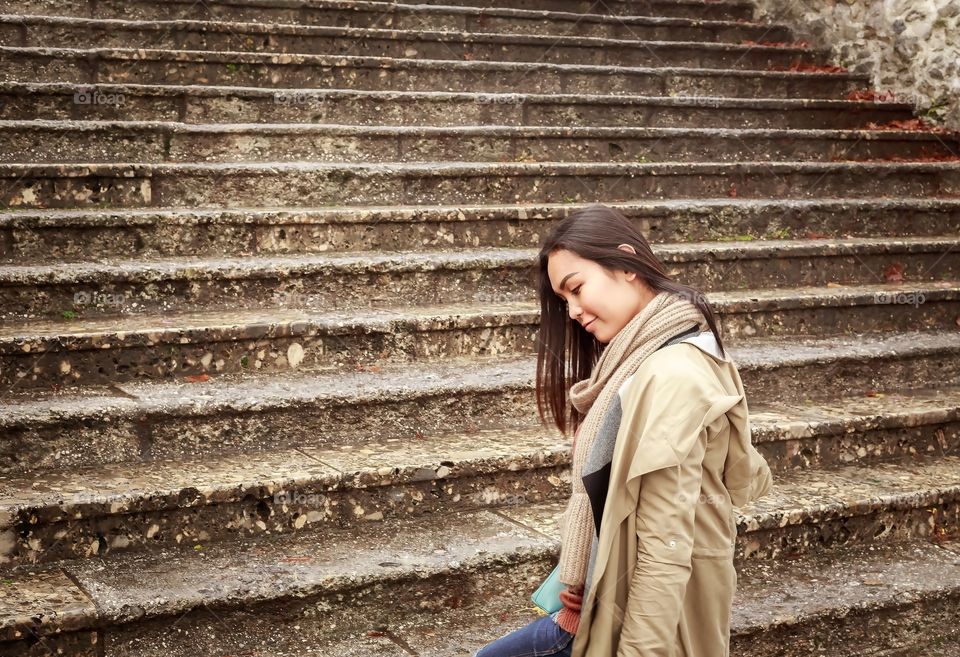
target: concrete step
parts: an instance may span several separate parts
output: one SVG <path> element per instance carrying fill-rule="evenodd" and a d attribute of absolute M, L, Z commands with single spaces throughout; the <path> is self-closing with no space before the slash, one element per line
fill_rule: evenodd
<path fill-rule="evenodd" d="M 311 25 L 327 25 L 405 29 L 439 29 L 459 31 L 502 31 L 542 34 L 548 28 L 562 29 L 563 33 L 618 37 L 628 36 L 638 25 L 637 18 L 653 17 L 694 19 L 704 21 L 753 21 L 753 5 L 747 2 L 732 2 L 656 0 L 649 2 L 606 0 L 602 3 L 585 0 L 521 0 L 514 2 L 486 2 L 473 6 L 460 2 L 402 3 L 356 0 L 205 0 L 201 5 L 192 0 L 165 0 L 159 3 L 148 0 L 98 0 L 95 6 L 87 0 L 0 0 L 1 13 L 144 20 L 194 19 Z"/>
<path fill-rule="evenodd" d="M 586 0 L 451 0 L 428 0 L 422 4 L 491 8 L 511 8 L 537 10 L 560 10 L 572 12 L 599 12 L 608 13 L 618 16 L 624 14 L 679 16 L 693 18 L 712 19 L 716 16 L 737 20 L 749 20 L 753 14 L 753 7 L 749 2 L 720 0 L 715 3 L 711 0 L 615 0 L 599 2 Z"/>
<path fill-rule="evenodd" d="M 423 362 L 412 372 L 408 364 L 389 363 L 331 372 L 290 371 L 225 374 L 209 380 L 199 377 L 160 381 L 135 381 L 50 391 L 28 388 L 7 390 L 0 408 L 0 471 L 84 467 L 116 462 L 211 457 L 219 454 L 267 452 L 278 449 L 338 446 L 369 442 L 371 436 L 387 436 L 411 442 L 428 435 L 466 433 L 482 428 L 520 428 L 538 424 L 534 383 L 536 356 L 504 354 Z M 788 399 L 795 403 L 903 392 L 907 382 L 930 381 L 941 387 L 960 384 L 960 334 L 955 329 L 938 332 L 893 332 L 847 336 L 758 338 L 728 347 L 740 371 L 752 410 Z M 792 458 L 817 460 L 816 446 L 808 444 L 787 453 Z"/>
<path fill-rule="evenodd" d="M 550 431 L 493 429 L 421 440 L 366 443 L 335 448 L 276 450 L 257 454 L 253 464 L 249 454 L 197 459 L 177 459 L 51 471 L 33 471 L 24 476 L 7 476 L 0 486 L 0 536 L 4 537 L 1 564 L 43 563 L 65 559 L 106 558 L 129 551 L 153 552 L 167 547 L 187 549 L 261 535 L 350 527 L 386 519 L 467 511 L 492 506 L 555 502 L 562 508 L 570 494 L 569 443 Z M 736 555 L 740 559 L 772 558 L 851 543 L 936 537 L 938 532 L 960 536 L 960 445 L 955 434 L 951 453 L 935 445 L 933 454 L 915 454 L 896 461 L 786 471 L 780 466 L 771 494 L 739 510 Z M 951 408 L 954 434 L 960 427 L 956 408 Z M 817 436 L 826 442 L 837 436 Z"/>
<path fill-rule="evenodd" d="M 81 208 L 107 209 L 158 207 L 196 208 L 281 207 L 535 203 L 677 199 L 758 198 L 766 197 L 799 199 L 893 197 L 954 198 L 960 191 L 960 163 L 761 162 L 721 163 L 478 163 L 449 161 L 438 163 L 308 163 L 300 162 L 232 163 L 0 164 L 0 209 Z"/>
<path fill-rule="evenodd" d="M 376 367 L 388 363 L 420 363 L 441 358 L 535 353 L 540 310 L 536 303 L 479 303 L 354 312 L 286 309 L 181 313 L 167 312 L 159 316 L 49 321 L 5 322 L 0 331 L 0 389 L 55 389 L 65 386 L 109 385 L 116 382 L 214 376 L 237 372 L 300 370 L 323 371 Z M 710 302 L 719 316 L 724 339 L 733 346 L 756 338 L 842 335 L 889 330 L 948 330 L 960 324 L 960 281 L 764 289 L 710 293 Z"/>
<path fill-rule="evenodd" d="M 853 73 L 794 72 L 707 68 L 595 66 L 537 62 L 473 61 L 448 58 L 438 60 L 337 55 L 281 54 L 134 49 L 92 49 L 0 47 L 0 80 L 29 82 L 180 84 L 224 84 L 236 86 L 313 89 L 325 88 L 409 91 L 448 91 L 467 88 L 474 92 L 515 92 L 518 88 L 537 93 L 589 93 L 673 96 L 714 96 L 839 99 L 870 84 L 866 74 Z"/>
<path fill-rule="evenodd" d="M 422 92 L 261 88 L 193 85 L 83 84 L 15 82 L 0 82 L 0 118 L 7 120 L 47 119 L 180 121 L 190 123 L 342 123 L 411 126 L 497 125 L 666 127 L 802 129 L 852 129 L 914 118 L 911 106 L 893 103 L 839 100 L 685 97 L 653 97 L 622 95 Z"/>
<path fill-rule="evenodd" d="M 529 506 L 369 524 L 361 530 L 272 536 L 193 551 L 170 550 L 150 555 L 128 554 L 106 562 L 88 561 L 15 570 L 7 576 L 6 650 L 28 644 L 24 637 L 42 636 L 46 646 L 74 656 L 82 642 L 107 643 L 106 656 L 130 654 L 212 657 L 227 654 L 292 655 L 463 655 L 536 618 L 528 597 L 555 563 L 559 544 L 555 521 L 557 506 Z M 777 561 L 756 559 L 736 562 L 737 590 L 731 621 L 731 647 L 738 655 L 812 657 L 829 641 L 839 648 L 828 653 L 837 657 L 863 656 L 866 648 L 879 655 L 884 648 L 943 644 L 955 631 L 960 591 L 960 548 L 955 540 L 878 542 L 816 551 Z"/>
<path fill-rule="evenodd" d="M 466 251 L 370 252 L 210 258 L 110 259 L 53 264 L 31 263 L 0 266 L 0 318 L 70 319 L 78 315 L 89 317 L 214 310 L 290 309 L 351 311 L 361 309 L 395 310 L 400 306 L 438 304 L 508 303 L 531 300 L 536 291 L 536 249 L 479 248 Z M 948 254 L 960 246 L 958 237 L 915 237 L 911 238 L 855 238 L 684 243 L 655 245 L 653 249 L 670 276 L 705 292 L 763 287 L 838 284 L 854 285 L 886 283 L 890 278 L 916 285 L 921 282 L 960 280 L 960 261 Z"/>
<path fill-rule="evenodd" d="M 491 162 L 521 161 L 708 162 L 774 161 L 941 160 L 960 159 L 959 136 L 911 131 L 869 130 L 790 130 L 698 128 L 473 126 L 469 127 L 379 127 L 313 124 L 195 124 L 124 121 L 0 121 L 0 137 L 10 148 L 0 155 L 0 162 L 278 162 L 301 161 L 344 162 L 432 162 L 449 160 Z"/>
<path fill-rule="evenodd" d="M 565 204 L 362 207 L 279 209 L 254 208 L 236 209 L 28 210 L 0 212 L 0 262 L 7 264 L 30 262 L 49 263 L 84 259 L 183 256 L 241 256 L 320 252 L 346 253 L 375 250 L 430 251 L 457 248 L 538 248 L 542 237 L 558 219 L 586 206 L 582 203 Z M 821 199 L 793 200 L 728 198 L 711 200 L 641 201 L 608 204 L 628 216 L 651 243 L 695 241 L 748 241 L 766 239 L 939 236 L 960 234 L 960 199 Z"/>
<path fill-rule="evenodd" d="M 632 33 L 619 39 L 585 36 L 577 29 L 565 35 L 561 26 L 549 27 L 537 34 L 500 33 L 487 28 L 470 31 L 433 31 L 417 25 L 411 29 L 282 25 L 272 25 L 256 22 L 195 21 L 137 21 L 0 14 L 0 46 L 84 48 L 95 42 L 98 48 L 144 48 L 170 50 L 316 54 L 447 60 L 480 60 L 616 66 L 628 61 L 632 66 L 679 66 L 705 68 L 770 70 L 800 64 L 827 65 L 830 52 L 803 45 L 756 45 L 755 39 L 770 39 L 770 33 L 788 34 L 786 29 L 768 25 L 699 21 L 684 19 L 634 19 Z"/>

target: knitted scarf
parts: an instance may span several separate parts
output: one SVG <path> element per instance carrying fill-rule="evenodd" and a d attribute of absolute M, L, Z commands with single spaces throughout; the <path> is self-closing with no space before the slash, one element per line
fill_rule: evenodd
<path fill-rule="evenodd" d="M 586 413 L 574 442 L 572 465 L 572 495 L 560 521 L 561 547 L 559 581 L 575 587 L 585 583 L 595 527 L 590 502 L 581 478 L 583 465 L 596 437 L 603 417 L 623 382 L 636 371 L 642 361 L 673 336 L 697 324 L 702 331 L 708 329 L 702 313 L 690 302 L 670 292 L 660 292 L 620 330 L 604 349 L 589 378 L 575 383 L 569 393 L 571 404 L 581 413 Z"/>

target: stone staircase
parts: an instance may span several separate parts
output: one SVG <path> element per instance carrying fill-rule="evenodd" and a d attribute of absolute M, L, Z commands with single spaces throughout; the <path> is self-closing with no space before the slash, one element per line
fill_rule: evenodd
<path fill-rule="evenodd" d="M 910 106 L 869 101 L 868 77 L 831 67 L 826 51 L 795 42 L 787 26 L 754 23 L 751 4 L 733 0 L 436 0 L 415 5 L 336 0 L 0 0 L 0 436 L 0 656 L 462 656 L 537 617 L 528 596 L 557 561 L 559 515 L 570 491 L 569 441 L 536 419 L 534 255 L 551 222 L 595 200 L 617 207 L 638 223 L 673 276 L 708 292 L 749 395 L 754 440 L 775 473 L 775 491 L 738 513 L 738 586 L 730 653 L 738 657 L 956 657 L 960 651 L 960 145 L 956 135 L 916 128 Z"/>

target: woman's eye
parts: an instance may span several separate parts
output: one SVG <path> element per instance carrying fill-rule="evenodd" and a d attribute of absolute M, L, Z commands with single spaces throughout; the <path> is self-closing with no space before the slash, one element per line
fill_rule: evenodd
<path fill-rule="evenodd" d="M 576 287 L 578 288 L 573 289 L 572 292 L 574 294 L 578 294 L 580 289 L 581 289 L 582 285 L 580 285 Z"/>

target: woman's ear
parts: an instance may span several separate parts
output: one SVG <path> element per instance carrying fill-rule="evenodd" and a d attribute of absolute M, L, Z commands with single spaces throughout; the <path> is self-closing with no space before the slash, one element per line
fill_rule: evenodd
<path fill-rule="evenodd" d="M 625 243 L 618 245 L 618 249 L 629 253 L 636 254 L 636 252 L 633 246 Z M 637 273 L 632 271 L 624 270 L 625 278 L 627 281 L 631 281 L 637 277 Z"/>

